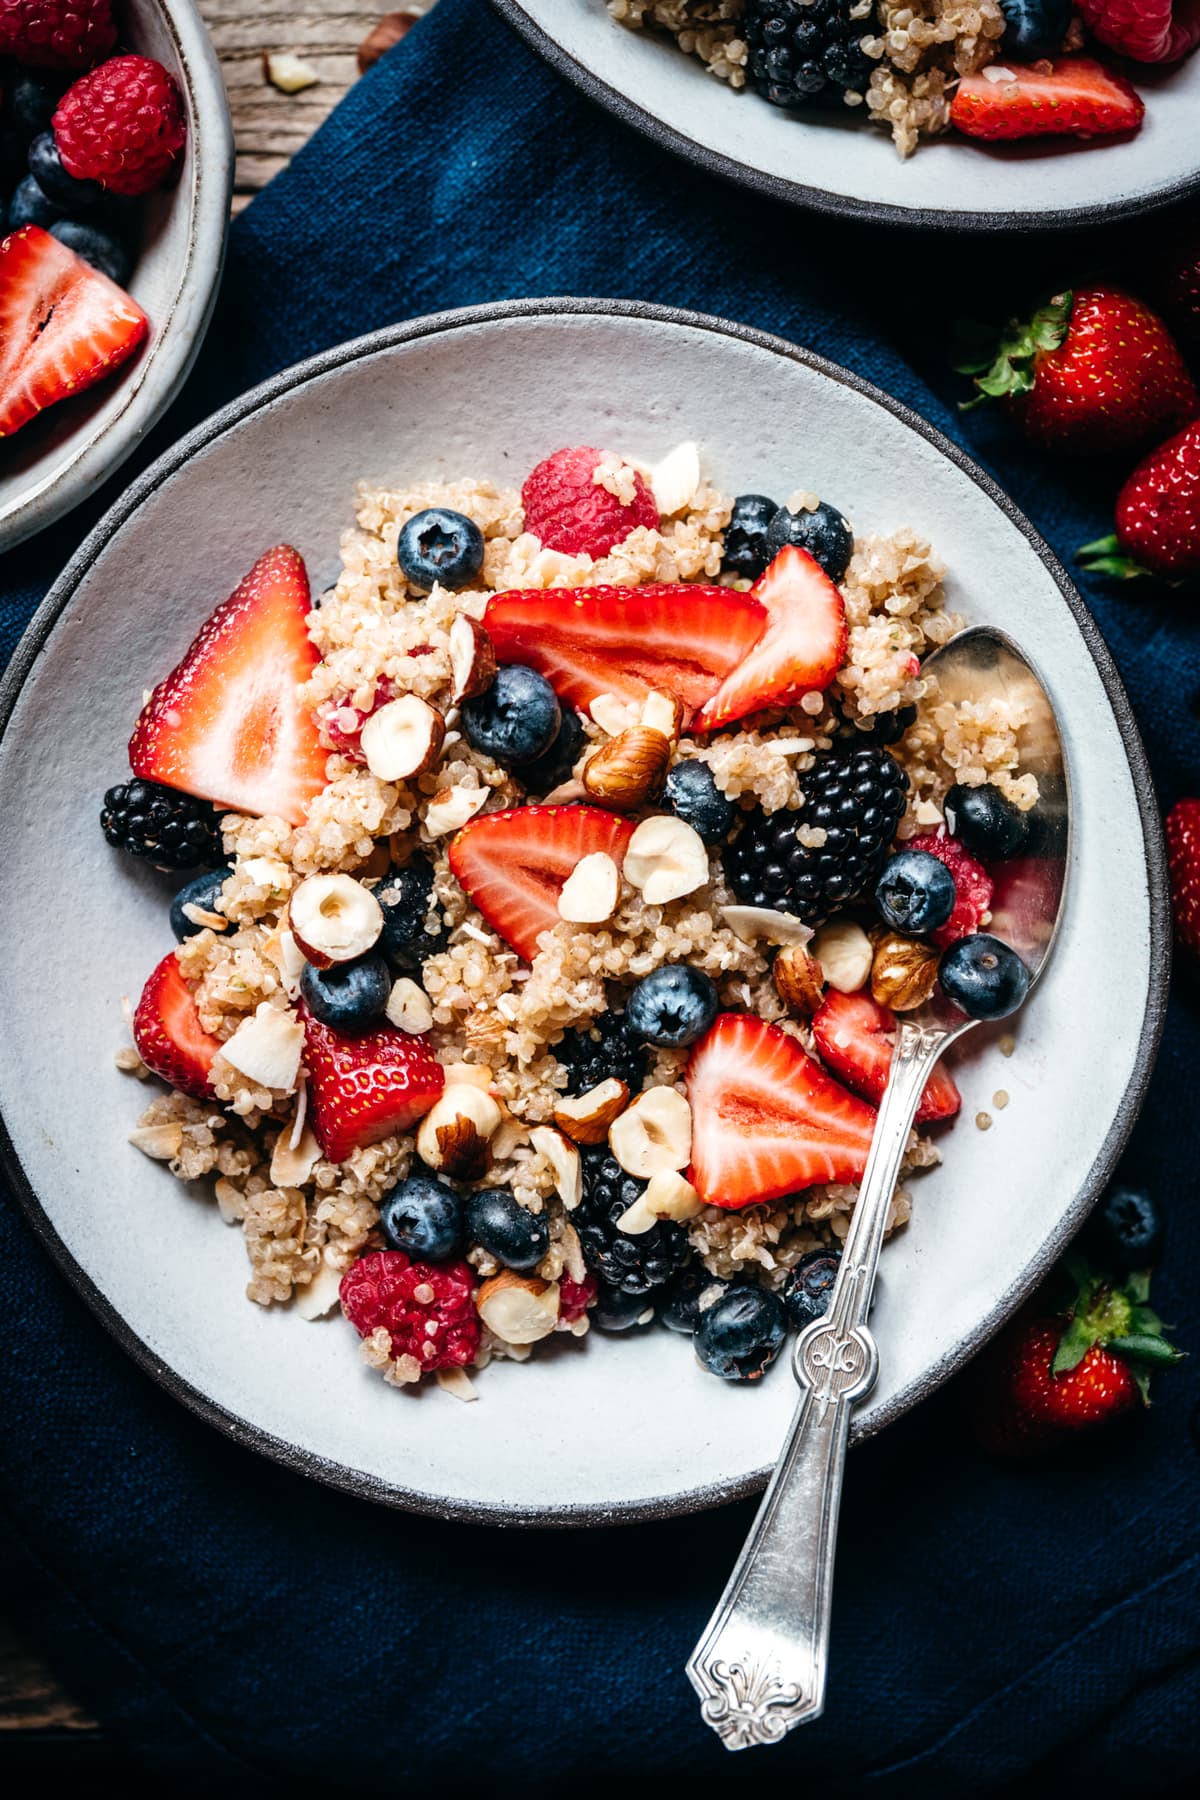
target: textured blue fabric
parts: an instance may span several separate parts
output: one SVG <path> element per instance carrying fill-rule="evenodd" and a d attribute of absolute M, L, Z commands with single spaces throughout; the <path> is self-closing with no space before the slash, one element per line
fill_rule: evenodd
<path fill-rule="evenodd" d="M 576 1777 L 683 1779 L 696 1791 L 746 1773 L 701 1725 L 680 1669 L 751 1518 L 748 1504 L 672 1524 L 575 1534 L 507 1533 L 404 1517 L 310 1485 L 227 1441 L 176 1406 L 115 1349 L 6 1205 L 0 1217 L 8 1357 L 2 1390 L 7 1588 L 68 1678 L 117 1738 L 177 1788 L 222 1777 L 458 1787 L 477 1780 L 488 1795 L 560 1792 Z M 996 420 L 958 415 L 944 357 L 948 322 L 1111 267 L 1134 271 L 1179 222 L 1047 243 L 937 241 L 798 214 L 700 177 L 582 102 L 475 0 L 446 0 L 353 90 L 312 143 L 235 225 L 221 312 L 198 373 L 151 449 L 243 387 L 310 352 L 407 315 L 527 293 L 621 295 L 694 307 L 770 329 L 847 364 L 922 412 L 990 467 L 1063 556 L 1104 529 L 1115 473 L 1074 474 L 1028 451 Z M 831 1779 L 840 1791 L 932 1795 L 993 1791 L 1023 1776 L 1160 1785 L 1198 1772 L 1199 1555 L 1195 1362 L 1159 1380 L 1153 1413 L 1075 1456 L 1023 1471 L 992 1466 L 965 1441 L 954 1394 L 943 1395 L 853 1457 L 839 1566 L 829 1713 L 749 1772 L 752 1776 Z M 1181 602 L 1084 585 L 1133 695 L 1164 801 L 1197 788 L 1200 630 Z M 1157 1299 L 1185 1343 L 1200 1344 L 1194 1289 L 1197 1012 L 1180 994 L 1130 1162 L 1171 1204 L 1171 1241 Z M 7 559 L 0 573 L 0 627 L 6 652 L 91 519 L 81 513 Z"/>

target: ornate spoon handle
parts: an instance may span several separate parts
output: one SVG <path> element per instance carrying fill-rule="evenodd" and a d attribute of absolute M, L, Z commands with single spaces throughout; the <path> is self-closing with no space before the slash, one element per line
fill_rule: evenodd
<path fill-rule="evenodd" d="M 878 1360 L 874 1340 L 866 1325 L 886 1221 L 910 1128 L 926 1081 L 951 1033 L 939 1027 L 905 1022 L 899 1028 L 888 1084 L 880 1105 L 873 1141 L 828 1311 L 797 1337 L 792 1364 L 802 1391 L 784 1448 L 743 1551 L 712 1619 L 687 1664 L 688 1676 L 701 1699 L 703 1716 L 731 1751 L 777 1742 L 791 1729 L 823 1711 L 836 1533 L 851 1408 L 874 1384 Z"/>

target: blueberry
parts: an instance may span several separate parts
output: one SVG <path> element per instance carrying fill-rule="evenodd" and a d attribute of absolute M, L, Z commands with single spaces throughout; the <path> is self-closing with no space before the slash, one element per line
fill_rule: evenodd
<path fill-rule="evenodd" d="M 389 871 L 374 892 L 385 918 L 378 945 L 379 951 L 395 969 L 411 973 L 419 971 L 425 959 L 444 948 L 447 934 L 443 925 L 429 931 L 426 921 L 437 910 L 433 892 L 434 874 L 432 866 L 425 858 L 416 857 L 401 869 Z"/>
<path fill-rule="evenodd" d="M 133 257 L 125 243 L 108 227 L 98 222 L 60 219 L 49 226 L 51 234 L 119 286 L 126 286 L 132 271 Z"/>
<path fill-rule="evenodd" d="M 457 1192 L 421 1164 L 415 1162 L 408 1177 L 393 1188 L 380 1203 L 380 1226 L 389 1249 L 403 1251 L 415 1260 L 437 1262 L 456 1256 L 463 1246 L 463 1204 Z"/>
<path fill-rule="evenodd" d="M 779 508 L 776 502 L 761 494 L 746 494 L 734 499 L 730 522 L 725 531 L 722 570 L 753 581 L 761 575 L 770 559 L 767 543 L 768 529 Z"/>
<path fill-rule="evenodd" d="M 48 229 L 62 219 L 62 209 L 47 197 L 33 176 L 27 174 L 17 185 L 8 207 L 8 229 L 14 231 L 25 225 L 34 224 Z"/>
<path fill-rule="evenodd" d="M 196 876 L 182 887 L 172 899 L 169 916 L 171 927 L 177 940 L 181 942 L 205 928 L 188 918 L 183 910 L 185 906 L 192 906 L 207 912 L 216 912 L 222 888 L 230 873 L 227 866 Z"/>
<path fill-rule="evenodd" d="M 719 789 L 707 764 L 696 760 L 679 762 L 670 771 L 665 785 L 664 804 L 669 810 L 695 830 L 706 845 L 717 845 L 726 841 L 738 816 L 737 809 Z"/>
<path fill-rule="evenodd" d="M 917 706 L 909 704 L 887 713 L 876 715 L 868 721 L 843 718 L 837 730 L 838 738 L 852 744 L 873 744 L 883 746 L 891 746 L 899 742 L 915 722 L 917 717 Z"/>
<path fill-rule="evenodd" d="M 1054 55 L 1061 51 L 1070 22 L 1072 7 L 1071 0 L 999 0 L 1006 24 L 1001 41 L 1004 52 L 1019 60 L 1030 61 Z"/>
<path fill-rule="evenodd" d="M 460 590 L 470 585 L 482 568 L 484 549 L 483 536 L 477 525 L 463 514 L 445 508 L 435 507 L 421 511 L 408 520 L 400 532 L 397 545 L 397 558 L 404 575 L 418 588 L 429 590 L 436 584 L 450 590 Z"/>
<path fill-rule="evenodd" d="M 382 1018 L 390 994 L 392 978 L 387 964 L 380 954 L 371 954 L 351 962 L 336 964 L 322 971 L 307 963 L 300 977 L 301 994 L 314 1017 L 334 1030 L 350 1035 L 368 1031 Z"/>
<path fill-rule="evenodd" d="M 692 1044 L 708 1030 L 720 1009 L 716 987 L 706 973 L 687 964 L 663 965 L 640 980 L 630 993 L 625 1012 L 626 1027 L 634 1037 L 659 1047 L 681 1048 Z"/>
<path fill-rule="evenodd" d="M 971 854 L 983 860 L 1001 860 L 1016 855 L 1025 845 L 1028 835 L 1027 818 L 1005 798 L 993 784 L 987 783 L 977 787 L 953 786 L 946 797 L 945 808 L 947 828 Z"/>
<path fill-rule="evenodd" d="M 726 1380 L 751 1381 L 759 1379 L 778 1355 L 786 1338 L 787 1320 L 783 1303 L 777 1295 L 756 1286 L 738 1285 L 733 1287 L 702 1314 L 692 1339 L 697 1356 L 708 1370 Z"/>
<path fill-rule="evenodd" d="M 1028 991 L 1029 973 L 1021 958 L 1007 945 L 990 934 L 976 933 L 960 939 L 943 953 L 939 965 L 939 978 L 945 995 L 972 1019 L 995 1020 L 1008 1016 L 1022 1004 Z"/>
<path fill-rule="evenodd" d="M 464 732 L 473 748 L 491 757 L 504 768 L 518 768 L 537 759 L 550 748 L 560 729 L 562 713 L 553 689 L 543 676 L 523 665 L 507 665 L 499 669 L 495 681 L 485 693 L 462 703 L 461 715 Z"/>
<path fill-rule="evenodd" d="M 465 1205 L 465 1223 L 467 1238 L 510 1269 L 524 1271 L 535 1269 L 549 1248 L 549 1229 L 545 1217 L 529 1212 L 505 1189 L 488 1189 L 472 1194 Z"/>
<path fill-rule="evenodd" d="M 772 560 L 786 544 L 796 545 L 808 551 L 833 582 L 840 581 L 845 573 L 853 548 L 853 535 L 849 523 L 838 510 L 822 501 L 815 510 L 792 513 L 786 508 L 780 508 L 771 523 L 767 536 L 768 555 Z"/>
<path fill-rule="evenodd" d="M 705 1309 L 728 1290 L 730 1283 L 712 1275 L 699 1261 L 688 1266 L 665 1287 L 657 1298 L 656 1313 L 660 1321 L 672 1331 L 689 1334 L 695 1330 L 701 1316 L 701 1300 L 708 1302 Z"/>
<path fill-rule="evenodd" d="M 1120 1274 L 1153 1266 L 1161 1260 L 1167 1223 L 1161 1209 L 1147 1191 L 1115 1182 L 1105 1191 L 1083 1230 L 1081 1242 L 1088 1253 L 1105 1273 Z"/>
<path fill-rule="evenodd" d="M 29 171 L 48 198 L 63 212 L 73 214 L 86 211 L 97 204 L 102 196 L 103 190 L 98 182 L 73 178 L 64 168 L 53 133 L 47 130 L 32 140 L 28 155 Z"/>
<path fill-rule="evenodd" d="M 954 910 L 957 894 L 954 876 L 942 861 L 928 852 L 904 849 L 887 860 L 875 889 L 876 906 L 885 923 L 895 931 L 917 935 L 936 930 L 947 922 Z"/>
<path fill-rule="evenodd" d="M 654 1297 L 644 1292 L 632 1294 L 602 1281 L 598 1286 L 596 1303 L 589 1316 L 593 1323 L 603 1329 L 611 1331 L 623 1331 L 651 1320 L 645 1316 L 653 1311 Z"/>
<path fill-rule="evenodd" d="M 782 1291 L 784 1307 L 791 1322 L 802 1328 L 826 1314 L 839 1267 L 841 1251 L 834 1247 L 810 1252 L 803 1256 L 789 1273 Z"/>
<path fill-rule="evenodd" d="M 16 69 L 14 73 L 9 95 L 12 122 L 16 129 L 28 141 L 37 135 L 48 131 L 63 90 L 63 82 L 47 73 L 26 69 Z"/>
<path fill-rule="evenodd" d="M 579 714 L 572 708 L 566 707 L 562 709 L 560 728 L 548 748 L 539 756 L 521 766 L 520 779 L 527 792 L 536 795 L 547 794 L 569 779 L 585 742 L 584 728 Z"/>

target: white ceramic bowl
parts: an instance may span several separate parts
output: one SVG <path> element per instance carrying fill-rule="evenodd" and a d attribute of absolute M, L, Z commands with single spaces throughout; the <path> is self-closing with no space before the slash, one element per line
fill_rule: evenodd
<path fill-rule="evenodd" d="M 398 1393 L 362 1365 L 355 1336 L 337 1317 L 314 1323 L 247 1304 L 242 1236 L 222 1225 L 210 1194 L 190 1194 L 124 1142 L 149 1092 L 112 1067 L 126 1032 L 120 1009 L 172 942 L 165 909 L 172 884 L 107 849 L 96 822 L 102 790 L 121 775 L 142 691 L 177 660 L 202 621 L 267 546 L 288 539 L 306 555 L 317 588 L 335 578 L 356 482 L 480 475 L 513 484 L 559 443 L 598 442 L 653 461 L 685 436 L 699 438 L 710 475 L 728 492 L 815 489 L 845 509 L 860 531 L 920 526 L 949 563 L 949 603 L 1009 631 L 1035 657 L 1059 711 L 1077 807 L 1067 913 L 1052 963 L 1017 1026 L 1017 1054 L 1001 1056 L 994 1031 L 972 1033 L 956 1068 L 965 1100 L 940 1169 L 914 1182 L 914 1223 L 885 1250 L 875 1315 L 882 1379 L 857 1419 L 858 1435 L 878 1429 L 936 1386 L 1008 1315 L 1082 1218 L 1129 1131 L 1153 1058 L 1165 989 L 1169 925 L 1158 822 L 1136 726 L 1097 631 L 1050 551 L 986 476 L 921 421 L 846 372 L 757 332 L 633 303 L 547 300 L 479 308 L 387 329 L 288 371 L 206 423 L 141 477 L 79 552 L 28 631 L 0 699 L 0 866 L 20 876 L 0 884 L 0 941 L 21 952 L 0 958 L 0 1109 L 9 1137 L 7 1168 L 43 1240 L 118 1339 L 178 1397 L 240 1439 L 321 1478 L 407 1507 L 502 1520 L 593 1522 L 691 1509 L 753 1489 L 774 1457 L 795 1397 L 785 1358 L 755 1390 L 722 1384 L 698 1368 L 687 1342 L 667 1331 L 543 1344 L 526 1366 L 486 1370 L 472 1406 L 438 1392 Z M 986 1135 L 972 1121 L 1002 1087 L 1013 1100 Z"/>
<path fill-rule="evenodd" d="M 129 288 L 152 322 L 148 342 L 131 364 L 80 397 L 54 408 L 0 446 L 0 553 L 41 530 L 80 503 L 119 467 L 166 410 L 184 381 L 203 340 L 217 296 L 227 234 L 234 167 L 233 139 L 223 81 L 210 39 L 193 0 L 127 0 L 121 10 L 122 44 L 162 62 L 178 79 L 187 113 L 188 139 L 178 184 L 146 197 L 144 239 Z"/>
<path fill-rule="evenodd" d="M 1135 68 L 1133 76 L 1148 108 L 1141 131 L 1127 141 L 1045 139 L 987 147 L 954 134 L 925 145 L 901 162 L 884 132 L 845 116 L 792 114 L 718 81 L 662 32 L 632 31 L 614 23 L 602 0 L 492 0 L 498 11 L 556 70 L 627 123 L 703 168 L 790 202 L 854 217 L 925 227 L 1013 232 L 1090 225 L 1163 206 L 1200 187 L 1200 52 L 1172 69 Z"/>

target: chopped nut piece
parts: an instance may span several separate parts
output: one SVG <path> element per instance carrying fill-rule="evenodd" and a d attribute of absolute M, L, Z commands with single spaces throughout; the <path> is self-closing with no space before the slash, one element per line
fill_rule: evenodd
<path fill-rule="evenodd" d="M 651 801 L 661 790 L 671 757 L 671 740 L 660 731 L 643 726 L 637 726 L 624 731 L 593 754 L 585 764 L 582 773 L 583 786 L 590 797 L 617 812 L 634 811 Z"/>
<path fill-rule="evenodd" d="M 383 16 L 360 45 L 357 52 L 357 63 L 360 74 L 364 74 L 390 49 L 401 40 L 422 15 L 419 10 L 410 9 L 391 12 Z"/>
<path fill-rule="evenodd" d="M 303 1320 L 312 1321 L 326 1316 L 338 1306 L 341 1279 L 343 1271 L 326 1261 L 322 1261 L 309 1283 L 295 1290 L 294 1309 Z"/>
<path fill-rule="evenodd" d="M 263 60 L 264 78 L 279 90 L 288 94 L 294 94 L 318 83 L 321 77 L 311 66 L 292 53 L 281 52 L 277 53 L 264 53 Z"/>
<path fill-rule="evenodd" d="M 434 767 L 441 754 L 445 733 L 445 722 L 440 712 L 415 694 L 406 694 L 386 704 L 367 719 L 360 734 L 360 745 L 371 774 L 381 781 L 392 782 L 412 778 Z"/>
<path fill-rule="evenodd" d="M 676 1170 L 662 1170 L 651 1177 L 644 1191 L 617 1221 L 618 1228 L 625 1233 L 639 1235 L 647 1231 L 659 1220 L 665 1218 L 681 1221 L 697 1216 L 704 1208 L 697 1190 Z"/>
<path fill-rule="evenodd" d="M 876 945 L 871 974 L 871 993 L 877 1003 L 898 1012 L 913 1010 L 929 1000 L 937 983 L 938 952 L 919 942 L 898 933 L 884 933 Z"/>
<path fill-rule="evenodd" d="M 835 920 L 819 929 L 812 942 L 812 951 L 820 965 L 829 985 L 844 993 L 858 992 L 866 983 L 872 969 L 873 949 L 865 931 L 852 920 Z"/>
<path fill-rule="evenodd" d="M 497 671 L 495 652 L 490 638 L 482 623 L 465 613 L 457 613 L 453 621 L 449 635 L 449 650 L 453 685 L 452 698 L 455 705 L 483 693 L 491 686 Z"/>
<path fill-rule="evenodd" d="M 456 1084 L 447 1087 L 421 1122 L 417 1135 L 417 1153 L 428 1167 L 444 1173 L 452 1179 L 481 1180 L 491 1161 L 490 1141 L 501 1124 L 501 1110 L 491 1095 L 472 1085 Z"/>
<path fill-rule="evenodd" d="M 791 1014 L 797 1017 L 811 1017 L 820 1007 L 824 998 L 825 980 L 823 968 L 802 944 L 785 945 L 779 950 L 772 967 L 772 977 L 777 993 Z"/>
<path fill-rule="evenodd" d="M 390 1023 L 409 1034 L 419 1035 L 428 1031 L 433 1023 L 433 1009 L 428 997 L 418 983 L 407 977 L 401 977 L 393 984 L 386 1007 L 386 1016 Z"/>
<path fill-rule="evenodd" d="M 441 1369 L 435 1372 L 435 1379 L 438 1386 L 461 1402 L 468 1403 L 477 1401 L 478 1396 L 467 1370 L 461 1367 Z"/>
<path fill-rule="evenodd" d="M 310 1127 L 305 1126 L 295 1147 L 291 1143 L 292 1133 L 286 1128 L 281 1132 L 274 1149 L 269 1171 L 271 1183 L 277 1187 L 300 1187 L 307 1183 L 321 1155 L 320 1147 Z"/>
<path fill-rule="evenodd" d="M 721 915 L 738 937 L 749 943 L 760 941 L 776 945 L 808 945 L 813 935 L 813 929 L 794 915 L 768 908 L 731 904 L 721 908 Z"/>
<path fill-rule="evenodd" d="M 531 1344 L 551 1334 L 558 1323 L 559 1289 L 557 1284 L 505 1270 L 483 1283 L 477 1297 L 476 1306 L 483 1323 L 503 1342 L 516 1345 Z"/>
<path fill-rule="evenodd" d="M 667 815 L 654 815 L 637 826 L 627 848 L 623 869 L 626 880 L 641 891 L 647 904 L 658 905 L 684 896 L 709 881 L 709 867 L 707 850 L 697 832 L 681 820 Z"/>
<path fill-rule="evenodd" d="M 698 446 L 694 441 L 686 441 L 679 444 L 651 469 L 650 484 L 656 506 L 663 517 L 670 518 L 682 513 L 692 501 L 700 484 L 700 464 Z"/>
<path fill-rule="evenodd" d="M 170 1121 L 160 1124 L 136 1127 L 129 1135 L 128 1141 L 153 1160 L 170 1161 L 179 1154 L 183 1144 L 183 1129 L 179 1121 Z"/>
<path fill-rule="evenodd" d="M 638 723 L 638 708 L 636 703 L 623 700 L 613 694 L 603 694 L 593 698 L 589 708 L 592 719 L 610 736 L 615 737 Z"/>
<path fill-rule="evenodd" d="M 290 1093 L 296 1088 L 304 1042 L 304 1027 L 290 1011 L 281 1011 L 267 1000 L 259 1004 L 254 1015 L 243 1020 L 231 1037 L 221 1046 L 225 1060 L 251 1080 L 265 1088 Z"/>
<path fill-rule="evenodd" d="M 425 826 L 431 837 L 441 837 L 459 829 L 469 821 L 487 801 L 490 791 L 486 786 L 470 787 L 463 783 L 446 789 L 440 790 L 426 810 L 424 817 Z"/>
<path fill-rule="evenodd" d="M 383 930 L 383 910 L 372 892 L 351 876 L 339 873 L 308 876 L 292 893 L 287 917 L 297 946 L 315 967 L 324 968 L 365 955 L 375 944 Z"/>
<path fill-rule="evenodd" d="M 575 1144 L 560 1131 L 548 1126 L 538 1126 L 530 1131 L 530 1142 L 545 1157 L 555 1177 L 556 1189 L 566 1210 L 575 1210 L 582 1198 L 582 1171 L 580 1153 Z"/>
<path fill-rule="evenodd" d="M 650 693 L 643 707 L 640 719 L 640 726 L 659 732 L 667 738 L 673 747 L 678 741 L 682 731 L 684 719 L 684 709 L 682 701 L 675 695 L 655 691 Z"/>
<path fill-rule="evenodd" d="M 609 1131 L 609 1142 L 614 1158 L 627 1173 L 645 1180 L 661 1171 L 680 1171 L 690 1162 L 692 1130 L 691 1110 L 687 1099 L 675 1089 L 660 1086 L 648 1089 L 615 1120 Z"/>
<path fill-rule="evenodd" d="M 619 872 L 612 858 L 604 852 L 595 852 L 584 856 L 571 873 L 560 892 L 558 900 L 558 912 L 564 920 L 580 923 L 600 923 L 609 919 L 616 909 L 620 888 Z"/>
<path fill-rule="evenodd" d="M 575 1142 L 589 1145 L 605 1141 L 610 1126 L 629 1103 L 630 1091 L 625 1081 L 611 1077 L 579 1096 L 562 1096 L 557 1104 L 554 1115 L 555 1124 Z"/>

